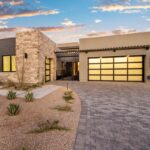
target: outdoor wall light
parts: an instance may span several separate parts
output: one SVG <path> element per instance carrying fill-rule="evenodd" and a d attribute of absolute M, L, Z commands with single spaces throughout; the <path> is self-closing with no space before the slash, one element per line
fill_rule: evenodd
<path fill-rule="evenodd" d="M 28 58 L 28 54 L 26 53 L 24 53 L 24 58 L 27 59 Z"/>
<path fill-rule="evenodd" d="M 149 50 L 149 47 L 147 45 L 146 50 Z"/>
<path fill-rule="evenodd" d="M 116 52 L 116 49 L 114 49 L 113 52 Z"/>

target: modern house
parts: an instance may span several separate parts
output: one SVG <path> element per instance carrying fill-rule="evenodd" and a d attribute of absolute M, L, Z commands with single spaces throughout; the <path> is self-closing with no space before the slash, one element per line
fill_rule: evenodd
<path fill-rule="evenodd" d="M 14 82 L 18 82 L 19 79 L 23 77 L 25 83 L 38 83 L 50 81 L 53 81 L 57 79 L 69 80 L 80 80 L 81 82 L 92 81 L 105 81 L 144 82 L 148 82 L 150 79 L 150 32 L 128 34 L 124 35 L 117 35 L 102 37 L 98 37 L 84 38 L 79 40 L 79 43 L 67 43 L 56 45 L 53 41 L 37 30 L 22 32 L 16 34 L 16 38 L 4 39 L 0 39 L 0 80 L 11 80 Z"/>

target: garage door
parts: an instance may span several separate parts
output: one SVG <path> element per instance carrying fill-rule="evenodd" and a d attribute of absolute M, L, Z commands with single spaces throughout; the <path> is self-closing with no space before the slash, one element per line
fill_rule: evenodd
<path fill-rule="evenodd" d="M 135 81 L 140 82 L 144 81 L 143 62 L 143 56 L 131 56 L 127 57 L 114 57 L 96 58 L 89 58 L 88 61 L 88 77 L 89 81 Z"/>

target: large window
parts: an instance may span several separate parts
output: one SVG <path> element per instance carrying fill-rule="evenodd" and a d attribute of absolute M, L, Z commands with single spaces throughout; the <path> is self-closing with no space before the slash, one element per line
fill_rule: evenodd
<path fill-rule="evenodd" d="M 16 70 L 16 63 L 15 56 L 3 56 L 3 72 L 15 72 Z"/>
<path fill-rule="evenodd" d="M 88 62 L 89 64 L 88 73 L 88 77 L 90 81 L 94 80 L 111 81 L 143 81 L 143 60 L 143 56 L 131 56 L 127 57 L 117 57 L 99 58 L 89 58 Z"/>

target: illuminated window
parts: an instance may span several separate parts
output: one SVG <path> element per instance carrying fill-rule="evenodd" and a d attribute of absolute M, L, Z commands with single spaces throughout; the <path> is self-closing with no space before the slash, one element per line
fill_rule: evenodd
<path fill-rule="evenodd" d="M 3 72 L 12 72 L 16 71 L 16 63 L 15 56 L 3 56 Z"/>
<path fill-rule="evenodd" d="M 11 62 L 12 71 L 16 71 L 16 57 L 15 56 L 11 56 L 11 60 L 12 64 Z"/>

